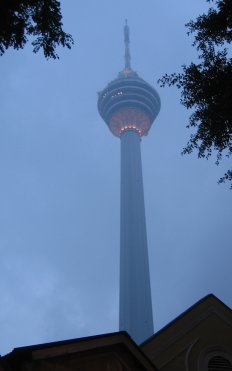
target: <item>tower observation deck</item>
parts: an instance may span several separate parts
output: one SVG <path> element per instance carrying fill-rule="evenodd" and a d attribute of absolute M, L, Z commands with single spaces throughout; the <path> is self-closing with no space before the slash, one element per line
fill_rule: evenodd
<path fill-rule="evenodd" d="M 128 332 L 138 344 L 144 341 L 153 334 L 153 320 L 147 240 L 142 172 L 141 154 L 140 147 L 141 137 L 147 134 L 160 109 L 160 98 L 155 89 L 141 78 L 131 67 L 130 61 L 129 38 L 129 28 L 126 21 L 124 28 L 125 54 L 125 66 L 116 79 L 112 81 L 98 95 L 98 109 L 101 116 L 113 134 L 121 139 L 121 202 L 120 225 L 120 297 L 119 320 L 119 328 Z"/>

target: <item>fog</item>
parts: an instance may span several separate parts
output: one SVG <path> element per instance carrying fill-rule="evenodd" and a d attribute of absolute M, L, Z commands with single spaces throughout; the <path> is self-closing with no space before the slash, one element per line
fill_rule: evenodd
<path fill-rule="evenodd" d="M 186 127 L 190 113 L 179 103 L 180 93 L 174 88 L 159 88 L 157 81 L 163 74 L 180 71 L 182 65 L 196 59 L 197 55 L 184 24 L 209 8 L 204 0 L 153 1 L 109 0 L 90 1 L 62 0 L 64 30 L 74 36 L 75 44 L 71 50 L 59 49 L 60 60 L 46 60 L 41 53 L 35 55 L 29 43 L 24 50 L 10 50 L 0 58 L 1 72 L 0 181 L 0 290 L 2 304 L 0 310 L 0 354 L 5 354 L 15 347 L 117 331 L 118 327 L 119 259 L 120 141 L 113 136 L 97 112 L 97 93 L 116 77 L 124 62 L 123 28 L 126 17 L 130 28 L 132 67 L 138 74 L 158 90 L 161 100 L 161 110 L 147 137 L 142 140 L 142 159 L 153 307 L 155 330 L 157 331 L 205 295 L 212 293 L 231 307 L 231 279 L 231 192 L 228 185 L 218 185 L 217 181 L 229 168 L 229 161 L 224 159 L 220 166 L 215 166 L 215 156 L 208 160 L 197 159 L 197 152 L 186 157 L 180 154 L 191 133 Z"/>

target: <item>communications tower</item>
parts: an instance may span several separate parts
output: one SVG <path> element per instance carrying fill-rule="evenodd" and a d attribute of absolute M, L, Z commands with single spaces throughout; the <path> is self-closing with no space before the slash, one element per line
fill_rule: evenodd
<path fill-rule="evenodd" d="M 150 281 L 148 253 L 143 186 L 140 144 L 142 137 L 147 134 L 160 109 L 160 98 L 155 89 L 141 78 L 131 67 L 130 61 L 129 38 L 129 28 L 126 21 L 124 28 L 125 54 L 125 66 L 116 79 L 112 81 L 98 95 L 98 109 L 101 116 L 113 134 L 121 140 L 121 201 L 120 224 L 120 288 L 119 329 L 127 331 L 137 344 L 144 341 L 154 333 Z"/>

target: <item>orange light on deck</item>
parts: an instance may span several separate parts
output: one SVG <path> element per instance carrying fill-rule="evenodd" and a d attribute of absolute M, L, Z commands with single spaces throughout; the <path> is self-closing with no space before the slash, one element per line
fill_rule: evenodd
<path fill-rule="evenodd" d="M 139 134 L 141 136 L 147 135 L 148 132 L 151 125 L 150 119 L 146 113 L 141 110 L 137 108 L 128 107 L 124 107 L 119 109 L 111 116 L 111 117 L 108 124 L 110 129 L 115 136 L 120 137 L 121 133 L 127 129 L 132 129 L 136 130 Z"/>
<path fill-rule="evenodd" d="M 141 137 L 142 135 L 141 129 L 140 131 L 136 126 L 132 125 L 128 125 L 124 127 L 123 126 L 120 130 L 120 132 L 119 136 L 120 135 L 125 131 L 130 129 L 131 130 L 135 130 Z"/>

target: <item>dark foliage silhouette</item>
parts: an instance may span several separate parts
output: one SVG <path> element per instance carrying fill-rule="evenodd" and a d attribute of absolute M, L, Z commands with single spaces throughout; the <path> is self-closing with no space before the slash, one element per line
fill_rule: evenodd
<path fill-rule="evenodd" d="M 0 0 L 0 55 L 3 55 L 10 46 L 16 49 L 23 48 L 27 42 L 29 37 L 32 39 L 33 51 L 36 53 L 42 48 L 46 58 L 60 58 L 56 52 L 56 47 L 59 45 L 70 49 L 73 42 L 72 36 L 64 32 L 62 28 L 62 17 L 60 7 L 60 2 L 55 0 Z"/>
<path fill-rule="evenodd" d="M 188 128 L 195 128 L 194 134 L 191 134 L 190 139 L 182 153 L 187 155 L 197 148 L 199 158 L 205 157 L 209 158 L 215 149 L 217 156 L 216 164 L 218 165 L 223 155 L 230 157 L 232 153 L 232 61 L 229 47 L 232 41 L 232 0 L 206 0 L 212 2 L 214 6 L 210 8 L 207 14 L 200 15 L 195 21 L 191 21 L 186 25 L 189 31 L 188 34 L 194 34 L 194 39 L 193 46 L 197 48 L 198 53 L 199 63 L 192 63 L 188 66 L 184 65 L 181 73 L 166 74 L 159 80 L 160 86 L 170 86 L 174 85 L 181 90 L 181 103 L 188 109 L 194 110 L 189 119 Z M 232 170 L 228 170 L 219 181 L 220 184 L 226 180 L 231 182 L 232 189 Z"/>

